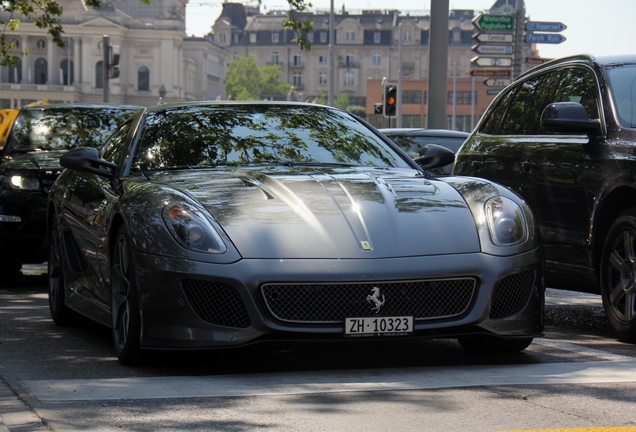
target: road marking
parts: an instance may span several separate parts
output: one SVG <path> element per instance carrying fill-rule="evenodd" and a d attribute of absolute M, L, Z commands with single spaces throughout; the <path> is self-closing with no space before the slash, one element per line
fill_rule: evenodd
<path fill-rule="evenodd" d="M 137 399 L 165 399 L 207 397 L 232 397 L 374 391 L 414 390 L 504 385 L 615 383 L 622 382 L 636 382 L 636 360 L 612 362 L 585 362 L 517 365 L 433 367 L 413 368 L 275 373 L 212 376 L 152 377 L 104 379 L 48 380 L 26 381 L 22 382 L 38 400 L 45 402 Z"/>

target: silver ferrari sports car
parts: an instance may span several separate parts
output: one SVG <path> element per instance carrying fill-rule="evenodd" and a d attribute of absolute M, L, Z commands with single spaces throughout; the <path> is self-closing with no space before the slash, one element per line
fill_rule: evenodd
<path fill-rule="evenodd" d="M 531 211 L 515 193 L 490 181 L 465 177 L 434 177 L 427 171 L 453 162 L 453 152 L 431 144 L 415 160 L 371 126 L 346 111 L 316 104 L 224 101 L 165 105 L 142 109 L 119 127 L 102 148 L 79 148 L 64 154 L 59 161 L 65 169 L 51 189 L 48 204 L 48 232 L 50 247 L 48 266 L 50 312 L 55 324 L 70 325 L 81 314 L 111 328 L 115 351 L 122 364 L 142 363 L 149 350 L 227 348 L 272 341 L 311 341 L 372 342 L 392 338 L 456 338 L 465 349 L 476 352 L 512 352 L 524 350 L 543 330 L 544 287 L 542 250 Z"/>

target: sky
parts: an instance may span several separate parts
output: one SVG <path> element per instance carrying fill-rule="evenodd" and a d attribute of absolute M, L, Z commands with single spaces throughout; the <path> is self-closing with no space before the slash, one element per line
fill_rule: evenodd
<path fill-rule="evenodd" d="M 567 39 L 559 44 L 536 44 L 541 58 L 553 58 L 582 53 L 589 53 L 597 56 L 636 53 L 636 0 L 525 0 L 526 15 L 531 21 L 564 23 L 568 28 L 559 33 Z M 222 0 L 191 0 L 186 9 L 186 31 L 188 35 L 202 36 L 210 32 L 211 26 L 220 14 L 222 7 Z M 430 9 L 431 0 L 346 0 L 346 10 L 352 14 L 363 9 L 411 11 L 411 15 L 417 11 L 428 14 Z M 449 9 L 472 9 L 478 12 L 485 12 L 494 4 L 496 0 L 449 0 Z M 262 0 L 262 10 L 288 10 L 289 6 L 286 0 Z M 330 0 L 310 0 L 313 6 L 312 11 L 328 11 L 330 7 Z M 343 0 L 334 0 L 334 7 L 337 11 L 342 8 Z M 239 3 L 244 1 L 238 0 L 229 0 Z"/>

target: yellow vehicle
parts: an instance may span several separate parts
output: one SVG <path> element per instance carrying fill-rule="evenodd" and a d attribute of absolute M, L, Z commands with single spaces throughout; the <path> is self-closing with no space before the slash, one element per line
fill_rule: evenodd
<path fill-rule="evenodd" d="M 0 151 L 4 147 L 4 143 L 5 143 L 11 131 L 14 121 L 18 114 L 21 108 L 15 108 L 13 109 L 0 109 Z M 41 100 L 43 101 L 33 102 L 25 106 L 47 105 L 49 101 L 45 100 Z"/>

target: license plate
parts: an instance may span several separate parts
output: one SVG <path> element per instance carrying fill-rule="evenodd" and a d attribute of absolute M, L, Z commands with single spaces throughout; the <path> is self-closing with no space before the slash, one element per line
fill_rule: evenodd
<path fill-rule="evenodd" d="M 345 318 L 345 336 L 352 337 L 385 336 L 399 336 L 408 334 L 413 332 L 413 316 L 403 316 L 399 317 L 371 317 Z"/>

